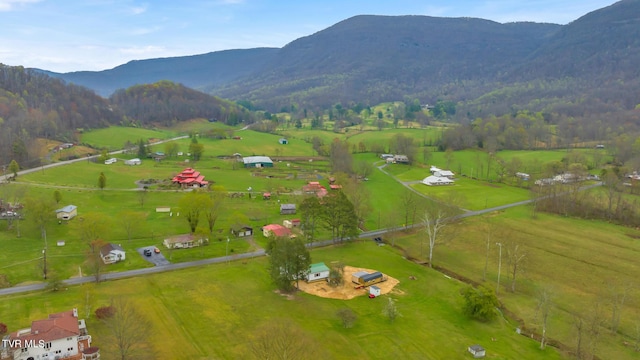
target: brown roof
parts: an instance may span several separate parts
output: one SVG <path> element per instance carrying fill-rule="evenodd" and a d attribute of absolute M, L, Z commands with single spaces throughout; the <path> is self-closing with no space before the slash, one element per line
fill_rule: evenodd
<path fill-rule="evenodd" d="M 49 318 L 44 320 L 37 320 L 32 322 L 32 325 L 29 333 L 17 335 L 21 332 L 15 332 L 11 334 L 11 339 L 19 339 L 23 340 L 22 343 L 26 340 L 37 342 L 41 340 L 45 342 L 50 342 L 59 339 L 76 336 L 80 334 L 80 331 L 77 317 L 74 314 L 73 310 L 49 315 Z"/>
<path fill-rule="evenodd" d="M 184 243 L 191 242 L 197 240 L 196 238 L 197 237 L 192 234 L 182 234 L 184 235 L 179 235 L 170 237 L 165 240 L 167 240 L 171 243 Z"/>

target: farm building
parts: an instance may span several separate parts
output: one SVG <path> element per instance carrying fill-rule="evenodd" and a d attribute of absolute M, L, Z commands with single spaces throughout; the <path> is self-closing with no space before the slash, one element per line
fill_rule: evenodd
<path fill-rule="evenodd" d="M 484 358 L 486 353 L 484 348 L 482 346 L 478 345 L 473 345 L 468 347 L 468 351 L 475 357 L 473 358 Z"/>
<path fill-rule="evenodd" d="M 289 229 L 290 229 L 294 227 L 299 227 L 301 222 L 300 219 L 293 219 L 289 220 L 284 220 L 283 222 L 283 226 Z"/>
<path fill-rule="evenodd" d="M 315 281 L 324 279 L 328 279 L 330 270 L 324 263 L 316 263 L 310 265 L 309 273 L 307 275 L 307 282 Z"/>
<path fill-rule="evenodd" d="M 139 165 L 141 164 L 141 160 L 138 158 L 132 158 L 134 159 L 125 160 L 124 164 L 132 166 L 135 165 Z"/>
<path fill-rule="evenodd" d="M 281 204 L 280 207 L 280 213 L 281 215 L 294 214 L 296 213 L 296 205 L 294 204 Z"/>
<path fill-rule="evenodd" d="M 255 167 L 259 168 L 264 167 L 273 167 L 273 162 L 269 157 L 265 156 L 252 156 L 248 157 L 244 157 L 243 159 L 244 167 L 246 168 Z"/>
<path fill-rule="evenodd" d="M 357 272 L 352 275 L 352 282 L 353 282 L 361 286 L 369 286 L 386 280 L 382 273 L 378 272 L 369 273 L 365 272 Z"/>
<path fill-rule="evenodd" d="M 410 162 L 407 156 L 405 155 L 394 155 L 393 159 L 393 163 L 400 163 L 407 164 Z"/>
<path fill-rule="evenodd" d="M 311 194 L 315 194 L 320 198 L 321 198 L 327 195 L 327 189 L 318 182 L 314 181 L 312 181 L 303 186 L 302 190 L 304 193 Z"/>
<path fill-rule="evenodd" d="M 236 224 L 231 227 L 231 233 L 237 237 L 244 237 L 253 235 L 253 229 L 251 226 L 244 224 Z"/>
<path fill-rule="evenodd" d="M 385 160 L 389 159 L 393 159 L 394 155 L 392 154 L 381 154 L 380 157 L 381 159 Z"/>
<path fill-rule="evenodd" d="M 167 238 L 163 242 L 164 246 L 170 249 L 191 248 L 195 247 L 200 246 L 209 239 L 198 237 L 194 236 L 196 235 L 190 234 L 186 234 L 182 235 L 179 235 Z"/>
<path fill-rule="evenodd" d="M 288 140 L 285 138 L 280 138 L 279 140 L 279 144 L 286 145 L 288 144 Z"/>
<path fill-rule="evenodd" d="M 60 209 L 57 209 L 56 212 L 57 219 L 62 220 L 69 220 L 73 218 L 77 215 L 77 206 L 73 205 L 68 205 Z"/>
<path fill-rule="evenodd" d="M 277 224 L 271 224 L 267 225 L 262 228 L 263 234 L 266 237 L 282 237 L 289 236 L 291 235 L 291 231 L 285 227 L 281 225 Z"/>
<path fill-rule="evenodd" d="M 195 170 L 191 168 L 187 168 L 183 170 L 183 171 L 172 178 L 172 183 L 179 184 L 182 188 L 193 187 L 205 187 L 210 183 L 204 179 L 204 175 L 201 175 L 200 172 Z"/>
<path fill-rule="evenodd" d="M 433 175 L 429 176 L 422 180 L 422 183 L 426 185 L 432 186 L 445 185 L 450 185 L 454 184 L 454 181 L 446 177 L 441 177 Z"/>
<path fill-rule="evenodd" d="M 102 259 L 105 264 L 111 264 L 116 262 L 125 260 L 125 256 L 126 254 L 124 250 L 120 245 L 117 245 L 110 243 L 100 248 L 100 255 Z"/>

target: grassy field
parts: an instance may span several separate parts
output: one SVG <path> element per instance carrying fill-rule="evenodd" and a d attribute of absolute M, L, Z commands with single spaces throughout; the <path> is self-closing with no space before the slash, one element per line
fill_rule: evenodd
<path fill-rule="evenodd" d="M 554 303 L 548 332 L 551 337 L 573 347 L 576 340 L 574 324 L 576 316 L 588 318 L 595 313 L 599 314 L 604 327 L 598 346 L 597 354 L 603 359 L 630 359 L 638 357 L 630 346 L 624 346 L 623 342 L 633 343 L 637 335 L 636 329 L 640 322 L 640 293 L 637 289 L 638 259 L 640 252 L 639 231 L 597 221 L 589 221 L 541 214 L 535 219 L 531 219 L 531 209 L 525 206 L 466 220 L 462 224 L 456 225 L 455 238 L 446 244 L 435 248 L 434 263 L 481 283 L 485 265 L 487 237 L 491 240 L 488 261 L 487 284 L 496 288 L 499 250 L 495 244 L 499 242 L 503 244 L 501 299 L 506 306 L 523 318 L 528 328 L 540 331 L 540 322 L 536 315 L 536 295 L 540 288 L 547 288 L 553 293 Z M 520 243 L 526 251 L 526 259 L 516 284 L 516 293 L 509 292 L 508 250 L 511 242 Z M 421 233 L 398 239 L 397 244 L 404 248 L 410 256 L 425 260 L 427 247 L 419 244 L 426 237 Z M 606 328 L 610 325 L 613 295 L 628 290 L 622 311 L 622 319 L 618 334 L 613 336 Z"/>
<path fill-rule="evenodd" d="M 144 317 L 151 322 L 150 341 L 159 359 L 227 359 L 250 358 L 250 343 L 263 324 L 288 319 L 308 338 L 322 350 L 318 353 L 309 354 L 309 358 L 353 359 L 375 359 L 393 357 L 404 359 L 459 359 L 469 357 L 466 347 L 478 343 L 486 347 L 489 359 L 561 359 L 560 355 L 552 347 L 540 352 L 535 342 L 514 333 L 514 324 L 500 320 L 483 324 L 468 319 L 461 314 L 459 289 L 464 285 L 426 268 L 406 261 L 389 247 L 378 247 L 372 242 L 360 242 L 336 248 L 312 250 L 313 261 L 341 261 L 348 265 L 375 268 L 401 281 L 392 293 L 372 300 L 363 296 L 352 300 L 325 299 L 302 293 L 290 299 L 274 292 L 267 275 L 265 258 L 211 266 L 131 279 L 73 287 L 59 293 L 38 293 L 0 298 L 0 312 L 10 329 L 29 326 L 31 320 L 44 317 L 49 313 L 76 307 L 84 318 L 98 307 L 107 305 L 112 297 L 121 297 L 135 304 Z M 87 317 L 87 325 L 96 346 L 100 347 L 104 359 L 115 358 L 105 327 L 91 315 Z M 395 300 L 402 316 L 392 323 L 381 314 L 389 296 Z M 359 316 L 350 330 L 343 327 L 335 312 L 347 307 Z M 417 280 L 408 280 L 413 275 Z"/>
<path fill-rule="evenodd" d="M 378 268 L 402 280 L 394 295 L 404 316 L 391 325 L 380 315 L 383 299 L 357 299 L 347 303 L 301 294 L 292 301 L 273 293 L 267 278 L 264 259 L 73 288 L 59 294 L 33 294 L 0 299 L 1 320 L 14 328 L 28 326 L 30 320 L 72 307 L 85 307 L 87 292 L 93 309 L 107 302 L 111 294 L 121 294 L 135 302 L 154 324 L 153 346 L 168 358 L 245 358 L 248 344 L 260 325 L 278 317 L 290 318 L 316 342 L 327 344 L 328 358 L 379 358 L 393 356 L 400 358 L 466 358 L 465 347 L 478 342 L 489 348 L 489 359 L 561 358 L 552 349 L 540 353 L 535 343 L 514 334 L 515 323 L 478 324 L 460 316 L 459 283 L 403 259 L 390 247 L 376 247 L 360 242 L 341 247 L 313 251 L 314 261 L 343 261 L 352 265 Z M 202 120 L 171 130 L 147 130 L 131 128 L 113 128 L 86 132 L 81 141 L 96 147 L 119 148 L 128 140 L 165 139 L 178 134 L 223 129 L 242 139 L 197 139 L 206 148 L 202 160 L 193 163 L 183 156 L 156 162 L 146 158 L 140 166 L 125 166 L 121 160 L 111 165 L 82 162 L 19 176 L 18 181 L 26 183 L 25 197 L 53 198 L 54 188 L 63 194 L 59 207 L 70 204 L 78 205 L 79 217 L 60 226 L 54 219 L 47 226 L 49 269 L 64 279 L 88 272 L 84 262 L 87 245 L 79 239 L 82 218 L 98 216 L 107 224 L 103 240 L 121 244 L 127 252 L 127 261 L 107 267 L 108 272 L 152 266 L 134 251 L 141 246 L 159 246 L 166 236 L 189 232 L 186 220 L 178 215 L 178 203 L 184 193 L 154 184 L 143 198 L 136 182 L 142 179 L 167 180 L 186 167 L 194 167 L 215 185 L 224 187 L 228 192 L 246 192 L 250 187 L 255 197 L 228 198 L 207 247 L 164 253 L 173 263 L 225 255 L 228 228 L 239 221 L 254 226 L 256 243 L 264 247 L 265 241 L 258 229 L 266 223 L 279 223 L 291 217 L 279 215 L 280 202 L 300 203 L 302 197 L 290 194 L 308 181 L 326 182 L 329 175 L 329 161 L 308 161 L 306 157 L 316 155 L 308 141 L 317 135 L 327 143 L 336 137 L 357 144 L 387 143 L 399 131 L 413 137 L 422 145 L 438 137 L 440 128 L 334 132 L 317 130 L 288 130 L 281 135 L 234 129 Z M 636 326 L 640 323 L 640 295 L 637 290 L 638 231 L 595 221 L 591 222 L 541 214 L 534 220 L 526 206 L 465 221 L 457 227 L 454 240 L 436 249 L 435 263 L 478 282 L 483 280 L 488 220 L 492 226 L 487 284 L 496 287 L 497 258 L 495 242 L 521 241 L 527 249 L 525 272 L 518 278 L 516 294 L 507 292 L 507 248 L 503 254 L 501 300 L 531 328 L 539 331 L 535 295 L 541 286 L 552 288 L 555 301 L 548 335 L 572 347 L 575 339 L 574 316 L 602 311 L 610 319 L 611 294 L 626 284 L 635 284 L 625 304 L 619 335 L 603 334 L 597 350 L 600 358 L 631 359 L 635 353 L 623 341 L 633 344 Z M 526 189 L 496 183 L 496 175 L 488 170 L 487 153 L 469 150 L 456 152 L 448 160 L 444 152 L 432 152 L 428 161 L 410 166 L 395 164 L 384 168 L 392 177 L 377 169 L 362 184 L 370 193 L 371 208 L 363 226 L 368 230 L 401 225 L 402 197 L 409 191 L 401 182 L 418 182 L 428 175 L 429 165 L 452 169 L 458 175 L 454 186 L 430 187 L 418 183 L 410 186 L 430 198 L 447 198 L 453 193 L 464 200 L 464 209 L 477 210 L 529 199 Z M 9 229 L 6 220 L 0 223 L 0 272 L 7 275 L 12 285 L 41 280 L 44 243 L 36 226 L 28 219 Z M 567 151 L 501 151 L 496 155 L 508 161 L 518 156 L 523 162 L 523 171 L 534 173 L 546 162 L 562 160 Z M 227 156 L 234 154 L 300 158 L 296 161 L 276 161 L 274 168 L 248 169 Z M 424 260 L 423 234 L 393 236 L 408 256 Z M 355 329 L 342 329 L 334 312 L 347 305 L 360 316 Z M 141 217 L 129 241 L 121 219 L 132 212 Z M 250 251 L 254 243 L 232 239 L 229 249 L 235 253 Z M 374 153 L 356 153 L 353 160 L 381 164 Z M 96 320 L 91 322 L 96 339 L 104 338 L 105 330 Z M 108 177 L 106 190 L 96 188 L 100 171 Z M 187 152 L 191 139 L 178 140 L 180 151 Z M 172 207 L 172 214 L 154 212 L 159 205 Z M 263 190 L 274 193 L 271 201 L 261 200 Z M 289 145 L 279 145 L 278 138 L 289 137 Z M 151 151 L 164 151 L 164 144 L 151 146 Z M 594 152 L 578 149 L 587 160 Z M 122 160 L 136 156 L 132 154 L 117 156 Z M 409 274 L 417 277 L 418 281 L 407 281 Z M 326 230 L 320 230 L 319 238 L 327 237 Z M 2 186 L 3 191 L 21 185 Z M 199 232 L 207 225 L 201 220 Z M 54 245 L 64 239 L 65 246 Z M 489 181 L 472 180 L 471 176 Z"/>

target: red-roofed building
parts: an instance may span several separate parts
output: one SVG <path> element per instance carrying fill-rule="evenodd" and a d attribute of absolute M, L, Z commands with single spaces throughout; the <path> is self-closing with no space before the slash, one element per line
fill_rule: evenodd
<path fill-rule="evenodd" d="M 262 228 L 264 237 L 272 237 L 270 236 L 279 237 L 291 236 L 291 231 L 285 227 L 281 225 L 277 224 L 268 224 L 270 225 L 266 225 Z"/>
<path fill-rule="evenodd" d="M 172 182 L 179 185 L 184 188 L 191 187 L 206 187 L 209 183 L 208 181 L 204 180 L 204 176 L 200 174 L 200 172 L 195 170 L 192 168 L 186 168 L 180 173 L 173 177 Z"/>
<path fill-rule="evenodd" d="M 0 358 L 18 360 L 41 359 L 55 359 L 60 358 L 76 360 L 85 359 L 100 359 L 99 349 L 91 346 L 91 337 L 87 332 L 85 323 L 83 319 L 78 319 L 77 308 L 69 311 L 49 315 L 49 319 L 32 321 L 32 327 L 12 333 L 3 339 L 0 349 Z"/>
<path fill-rule="evenodd" d="M 316 194 L 317 197 L 321 198 L 327 195 L 327 189 L 318 182 L 309 182 L 308 184 L 303 186 L 303 192 L 310 194 Z"/>

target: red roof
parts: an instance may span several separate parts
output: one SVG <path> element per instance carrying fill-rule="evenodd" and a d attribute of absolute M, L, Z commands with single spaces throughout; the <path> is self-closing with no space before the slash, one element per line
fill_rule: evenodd
<path fill-rule="evenodd" d="M 199 184 L 201 186 L 206 185 L 210 182 L 204 180 L 204 175 L 201 175 L 199 171 L 197 171 L 192 168 L 186 168 L 180 173 L 173 177 L 172 182 L 176 183 L 189 185 L 195 183 Z"/>
<path fill-rule="evenodd" d="M 22 340 L 21 343 L 25 343 L 26 340 L 35 342 L 36 343 L 41 340 L 45 342 L 48 342 L 69 337 L 78 336 L 80 332 L 78 320 L 72 309 L 68 311 L 49 315 L 49 319 L 33 321 L 29 332 L 28 333 L 17 335 L 21 332 L 16 332 L 11 334 L 11 340 L 18 339 Z"/>
<path fill-rule="evenodd" d="M 267 230 L 267 231 L 272 233 L 274 236 L 278 237 L 287 236 L 291 234 L 291 231 L 283 226 L 278 224 L 270 224 L 263 227 L 263 230 Z"/>

